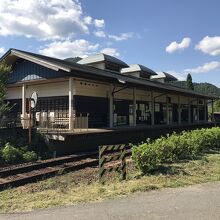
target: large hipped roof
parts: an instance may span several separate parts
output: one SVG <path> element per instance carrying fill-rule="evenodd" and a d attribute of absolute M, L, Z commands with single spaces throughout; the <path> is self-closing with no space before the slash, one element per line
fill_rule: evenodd
<path fill-rule="evenodd" d="M 190 90 L 185 89 L 171 85 L 163 83 L 157 82 L 151 80 L 138 78 L 137 77 L 129 76 L 119 73 L 107 70 L 103 70 L 92 67 L 85 65 L 74 63 L 59 59 L 45 56 L 15 49 L 11 49 L 1 57 L 0 62 L 4 60 L 9 64 L 13 64 L 18 58 L 22 58 L 46 67 L 53 69 L 57 71 L 61 70 L 69 73 L 73 76 L 78 77 L 89 79 L 95 79 L 111 83 L 115 83 L 119 84 L 119 82 L 124 82 L 126 86 L 130 86 L 139 87 L 146 89 L 152 89 L 156 91 L 161 90 L 165 93 L 174 93 L 194 96 L 214 99 L 219 97 L 213 95 L 203 94 Z"/>

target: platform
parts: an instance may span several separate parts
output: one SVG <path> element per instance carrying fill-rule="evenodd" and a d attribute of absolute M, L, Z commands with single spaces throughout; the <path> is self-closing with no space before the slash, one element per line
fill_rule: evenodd
<path fill-rule="evenodd" d="M 174 132 L 178 133 L 184 130 L 193 130 L 199 128 L 209 128 L 214 126 L 218 126 L 218 124 L 210 122 L 203 123 L 192 124 L 172 125 L 163 125 L 147 126 L 125 127 L 119 127 L 111 129 L 104 128 L 96 129 L 91 129 L 71 132 L 59 133 L 51 131 L 46 133 L 45 134 L 49 147 L 53 150 L 57 152 L 57 154 L 65 154 L 86 151 L 93 150 L 97 150 L 99 145 L 110 144 L 114 144 L 125 143 L 123 144 L 132 143 L 139 143 L 146 140 L 148 138 L 154 139 L 164 135 L 170 134 Z"/>

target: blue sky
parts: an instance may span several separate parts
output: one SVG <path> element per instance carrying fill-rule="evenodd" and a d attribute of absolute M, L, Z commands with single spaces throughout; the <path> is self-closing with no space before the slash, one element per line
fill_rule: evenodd
<path fill-rule="evenodd" d="M 219 10 L 220 6 L 220 1 L 216 0 L 186 0 L 182 1 L 172 0 L 138 0 L 134 1 L 122 0 L 73 0 L 0 0 L 0 56 L 10 48 L 15 48 L 30 51 L 60 58 L 79 56 L 85 56 L 101 51 L 116 56 L 129 64 L 133 64 L 137 63 L 142 64 L 156 71 L 167 71 L 175 75 L 180 79 L 184 79 L 188 72 L 192 73 L 193 81 L 200 82 L 210 82 L 220 87 L 220 30 L 219 26 L 220 16 Z"/>

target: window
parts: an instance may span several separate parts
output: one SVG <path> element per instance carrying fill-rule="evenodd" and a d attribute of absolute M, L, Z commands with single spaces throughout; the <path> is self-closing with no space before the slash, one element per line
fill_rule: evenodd
<path fill-rule="evenodd" d="M 127 100 L 121 100 L 117 99 L 119 100 L 114 100 L 114 126 L 124 125 L 128 125 L 129 123 L 129 114 L 130 116 L 129 109 L 129 105 L 132 105 L 132 102 Z M 132 111 L 131 109 L 130 107 L 130 111 Z"/>
<path fill-rule="evenodd" d="M 137 105 L 136 120 L 137 124 L 151 124 L 151 103 L 149 102 L 141 102 L 137 103 Z"/>
<path fill-rule="evenodd" d="M 203 99 L 199 99 L 198 102 L 199 105 L 204 105 L 204 100 Z"/>
<path fill-rule="evenodd" d="M 166 104 L 164 103 L 155 103 L 155 110 L 154 114 L 155 124 L 165 124 L 167 119 L 166 108 Z"/>
<path fill-rule="evenodd" d="M 185 104 L 182 104 L 181 107 L 181 122 L 188 122 L 189 118 L 189 106 Z"/>
<path fill-rule="evenodd" d="M 201 121 L 205 120 L 205 107 L 203 106 L 199 106 L 199 120 Z"/>

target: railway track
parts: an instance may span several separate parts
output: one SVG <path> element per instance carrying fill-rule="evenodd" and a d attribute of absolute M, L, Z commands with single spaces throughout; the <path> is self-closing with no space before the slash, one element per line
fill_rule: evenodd
<path fill-rule="evenodd" d="M 10 187 L 15 187 L 23 185 L 29 183 L 38 181 L 47 178 L 54 176 L 61 173 L 79 170 L 84 168 L 98 165 L 98 161 L 97 157 L 98 155 L 97 151 L 92 153 L 86 153 L 78 155 L 71 155 L 47 160 L 26 165 L 4 169 L 0 170 L 0 191 Z"/>

